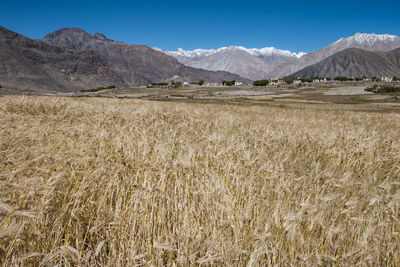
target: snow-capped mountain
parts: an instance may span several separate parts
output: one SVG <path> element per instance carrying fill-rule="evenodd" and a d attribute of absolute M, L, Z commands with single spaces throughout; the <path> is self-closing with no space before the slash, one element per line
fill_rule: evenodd
<path fill-rule="evenodd" d="M 278 65 L 295 60 L 307 54 L 303 52 L 297 53 L 272 47 L 259 48 L 246 48 L 242 46 L 229 46 L 216 49 L 198 49 L 187 51 L 180 48 L 175 51 L 164 51 L 157 48 L 153 48 L 176 58 L 179 61 L 184 64 L 192 67 L 215 71 L 222 70 L 237 74 L 243 77 L 254 80 L 266 78 L 266 74 L 274 69 Z"/>
<path fill-rule="evenodd" d="M 175 51 L 166 51 L 158 50 L 175 58 L 180 62 L 186 65 L 197 68 L 201 68 L 214 71 L 219 70 L 228 71 L 253 80 L 258 79 L 281 77 L 289 75 L 309 66 L 319 62 L 339 52 L 349 48 L 355 48 L 378 52 L 384 52 L 393 50 L 400 47 L 400 37 L 388 34 L 377 34 L 357 33 L 354 35 L 346 38 L 342 38 L 322 49 L 308 54 L 301 52 L 297 53 L 272 47 L 258 48 L 246 48 L 242 46 L 233 46 L 223 47 L 216 49 L 197 49 L 189 51 L 180 48 Z"/>
<path fill-rule="evenodd" d="M 347 38 L 341 38 L 330 46 L 335 46 L 339 45 L 343 47 L 346 46 L 351 49 L 355 45 L 360 46 L 361 49 L 365 49 L 367 50 L 372 49 L 376 50 L 381 48 L 385 50 L 389 47 L 395 49 L 399 43 L 399 37 L 395 35 L 385 34 L 380 35 L 376 34 L 356 33 L 355 35 Z"/>
<path fill-rule="evenodd" d="M 377 52 L 385 52 L 393 50 L 400 47 L 400 37 L 395 35 L 385 34 L 380 35 L 376 34 L 357 33 L 354 35 L 346 38 L 342 38 L 322 49 L 315 51 L 304 56 L 287 64 L 282 64 L 278 66 L 266 75 L 270 77 L 282 77 L 296 72 L 304 68 L 319 62 L 339 52 L 349 48 L 357 48 Z"/>
<path fill-rule="evenodd" d="M 180 56 L 192 58 L 200 58 L 208 56 L 228 49 L 235 48 L 239 49 L 248 53 L 254 56 L 260 56 L 279 55 L 283 56 L 299 58 L 307 53 L 302 52 L 296 53 L 288 50 L 284 50 L 278 49 L 274 47 L 266 47 L 258 49 L 259 48 L 246 48 L 242 46 L 231 46 L 227 47 L 223 47 L 216 49 L 196 49 L 187 51 L 179 47 L 176 51 L 162 51 L 169 55 L 174 56 Z M 161 49 L 155 48 L 157 50 L 161 51 Z"/>
<path fill-rule="evenodd" d="M 333 55 L 317 63 L 307 67 L 293 74 L 294 77 L 303 77 L 307 78 L 314 77 L 328 77 L 333 78 L 338 76 L 353 77 L 391 77 L 400 75 L 400 48 L 395 49 L 387 52 L 377 52 L 356 48 L 348 48 Z"/>

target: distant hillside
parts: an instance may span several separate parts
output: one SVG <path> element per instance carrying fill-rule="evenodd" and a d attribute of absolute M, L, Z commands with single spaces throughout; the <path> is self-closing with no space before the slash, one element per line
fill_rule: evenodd
<path fill-rule="evenodd" d="M 271 71 L 277 66 L 281 64 L 290 62 L 305 54 L 303 53 L 297 54 L 286 50 L 282 50 L 271 47 L 267 47 L 260 49 L 255 48 L 251 49 L 239 46 L 230 46 L 217 49 L 197 49 L 190 51 L 186 51 L 182 49 L 178 49 L 177 51 L 163 51 L 163 52 L 176 58 L 180 62 L 188 66 L 216 71 L 220 70 L 234 73 L 252 80 L 265 79 L 267 73 Z"/>
<path fill-rule="evenodd" d="M 360 77 L 365 76 L 370 77 L 377 76 L 375 77 L 388 76 L 400 76 L 400 48 L 387 52 L 374 52 L 361 49 L 351 48 L 335 54 L 319 62 L 292 74 L 291 76 L 308 78 L 309 77 L 330 77 L 332 78 L 337 76 L 356 77 Z"/>
<path fill-rule="evenodd" d="M 113 70 L 120 75 L 129 86 L 145 84 L 154 82 L 170 80 L 178 76 L 187 81 L 197 81 L 202 79 L 211 82 L 220 82 L 223 80 L 228 80 L 249 81 L 232 73 L 220 71 L 217 72 L 189 67 L 182 64 L 172 57 L 143 45 L 132 45 L 107 39 L 103 34 L 90 34 L 79 28 L 65 28 L 49 34 L 44 37 L 43 41 L 54 46 L 83 51 L 91 51 L 97 55 Z"/>
<path fill-rule="evenodd" d="M 266 74 L 269 77 L 284 77 L 300 70 L 308 66 L 310 66 L 339 52 L 349 48 L 356 48 L 378 52 L 385 52 L 393 50 L 400 47 L 400 37 L 394 35 L 384 34 L 380 35 L 376 34 L 370 34 L 358 33 L 353 36 L 346 38 L 342 38 L 328 46 L 320 50 L 315 51 L 290 62 L 278 65 L 275 69 Z"/>
<path fill-rule="evenodd" d="M 112 84 L 121 87 L 128 86 L 121 77 L 106 65 L 95 53 L 87 51 L 76 51 L 52 46 L 40 41 L 32 40 L 0 26 L 0 85 L 18 92 L 24 91 L 33 92 L 70 92 L 82 89 L 93 88 Z"/>

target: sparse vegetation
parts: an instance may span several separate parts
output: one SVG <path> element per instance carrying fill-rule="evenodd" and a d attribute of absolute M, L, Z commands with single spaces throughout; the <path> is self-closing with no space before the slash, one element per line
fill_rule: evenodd
<path fill-rule="evenodd" d="M 2 266 L 164 266 L 216 265 L 247 266 L 399 266 L 400 262 L 400 156 L 400 113 L 360 112 L 326 108 L 323 112 L 314 105 L 284 103 L 279 106 L 250 106 L 149 102 L 137 100 L 3 96 L 0 105 L 0 260 Z"/>
<path fill-rule="evenodd" d="M 285 76 L 283 79 L 283 81 L 287 84 L 292 84 L 295 79 L 294 78 L 294 77 L 289 76 Z"/>
<path fill-rule="evenodd" d="M 253 86 L 267 86 L 269 84 L 269 80 L 257 80 L 253 82 Z"/>
<path fill-rule="evenodd" d="M 159 83 L 152 83 L 152 84 L 147 86 L 147 88 L 167 88 L 169 85 L 170 84 L 165 82 L 161 82 Z"/>
<path fill-rule="evenodd" d="M 81 90 L 81 92 L 97 92 L 99 91 L 109 89 L 113 89 L 117 87 L 115 85 L 111 85 L 111 86 L 104 87 L 100 87 L 91 89 Z"/>
<path fill-rule="evenodd" d="M 333 80 L 338 81 L 343 81 L 341 82 L 348 81 L 353 81 L 353 78 L 350 78 L 342 76 L 338 76 L 333 78 L 335 79 Z"/>
<path fill-rule="evenodd" d="M 222 83 L 222 85 L 228 86 L 232 86 L 235 85 L 236 81 L 235 80 L 229 81 L 223 80 Z"/>
<path fill-rule="evenodd" d="M 400 93 L 400 87 L 398 86 L 385 85 L 379 86 L 376 84 L 371 87 L 366 88 L 365 91 L 366 91 L 383 94 L 392 93 Z"/>
<path fill-rule="evenodd" d="M 174 88 L 178 88 L 182 87 L 182 83 L 178 81 L 179 82 L 172 81 L 171 83 L 171 87 Z"/>
<path fill-rule="evenodd" d="M 309 82 L 309 83 L 313 82 L 313 79 L 309 78 L 301 78 L 301 82 L 304 83 Z"/>

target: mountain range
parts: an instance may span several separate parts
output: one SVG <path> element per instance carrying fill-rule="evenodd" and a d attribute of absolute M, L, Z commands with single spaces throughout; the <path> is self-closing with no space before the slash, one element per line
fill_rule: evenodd
<path fill-rule="evenodd" d="M 338 76 L 351 77 L 360 77 L 364 76 L 369 77 L 388 77 L 399 76 L 400 72 L 400 48 L 387 52 L 376 52 L 355 48 L 348 48 L 333 55 L 317 63 L 307 67 L 293 74 L 294 77 L 302 77 L 306 78 L 313 77 L 328 77 L 333 78 Z"/>
<path fill-rule="evenodd" d="M 0 27 L 0 86 L 18 91 L 48 92 L 55 91 L 66 92 L 78 90 L 82 88 L 92 88 L 102 84 L 114 84 L 120 87 L 128 86 L 120 76 L 105 64 L 95 53 L 88 51 L 78 51 L 61 48 L 49 45 L 43 42 L 32 40 L 23 36 L 8 30 L 4 27 Z"/>
<path fill-rule="evenodd" d="M 296 53 L 271 47 L 259 49 L 249 49 L 242 47 L 233 46 L 212 50 L 196 49 L 192 51 L 186 51 L 182 49 L 175 51 L 162 51 L 165 53 L 172 56 L 185 65 L 211 70 L 222 70 L 231 72 L 253 80 L 269 78 L 278 78 L 290 75 L 307 67 L 323 60 L 339 52 L 349 48 L 355 48 L 378 52 L 385 52 L 393 50 L 400 47 L 400 37 L 393 35 L 385 34 L 381 35 L 373 34 L 358 33 L 353 36 L 347 38 L 343 38 L 322 49 L 307 54 L 302 52 Z"/>
<path fill-rule="evenodd" d="M 43 39 L 33 40 L 0 26 L 0 85 L 20 91 L 43 92 L 72 92 L 80 90 L 112 85 L 119 87 L 126 87 L 163 81 L 178 80 L 195 81 L 204 80 L 212 82 L 218 82 L 225 80 L 250 81 L 230 72 L 219 71 L 211 71 L 189 67 L 182 64 L 172 57 L 143 45 L 131 45 L 107 39 L 103 34 L 90 34 L 79 28 L 65 28 L 46 35 Z"/>
<path fill-rule="evenodd" d="M 285 65 L 278 65 L 273 72 L 268 73 L 268 76 L 273 77 L 284 77 L 323 60 L 339 52 L 349 48 L 355 48 L 377 52 L 385 52 L 393 50 L 400 47 L 400 37 L 393 35 L 385 34 L 381 35 L 373 34 L 358 33 L 353 36 L 346 38 L 342 38 L 326 47 L 303 56 L 297 60 Z"/>
<path fill-rule="evenodd" d="M 287 64 L 305 55 L 305 52 L 296 53 L 286 50 L 282 50 L 272 47 L 267 47 L 259 49 L 255 48 L 250 48 L 250 49 L 240 46 L 230 46 L 217 49 L 196 49 L 192 51 L 186 51 L 182 49 L 179 49 L 175 51 L 166 51 L 158 50 L 176 58 L 180 62 L 188 66 L 210 70 L 221 70 L 231 72 L 247 78 L 253 80 L 263 79 L 267 77 L 269 72 L 274 71 L 275 67 L 282 64 Z"/>
<path fill-rule="evenodd" d="M 133 45 L 111 40 L 99 33 L 91 34 L 79 28 L 64 28 L 46 35 L 43 39 L 33 40 L 0 26 L 0 86 L 19 92 L 70 92 L 112 85 L 119 87 L 128 87 L 156 82 L 179 81 L 193 81 L 220 82 L 224 80 L 233 80 L 245 82 L 269 78 L 281 78 L 289 75 L 297 77 L 326 77 L 345 76 L 349 77 L 374 76 L 400 76 L 400 37 L 387 34 L 382 35 L 357 33 L 353 36 L 341 39 L 322 49 L 307 54 L 302 52 L 296 53 L 271 47 L 249 49 L 241 46 L 232 46 L 215 49 L 205 49 L 166 51 L 141 45 Z"/>

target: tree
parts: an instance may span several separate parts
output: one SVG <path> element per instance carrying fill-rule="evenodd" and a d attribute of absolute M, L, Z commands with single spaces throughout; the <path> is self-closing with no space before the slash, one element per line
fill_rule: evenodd
<path fill-rule="evenodd" d="M 290 76 L 285 76 L 283 79 L 284 82 L 288 84 L 292 84 L 294 80 L 294 78 Z"/>
<path fill-rule="evenodd" d="M 353 79 L 342 76 L 338 76 L 333 79 L 336 81 L 343 81 L 341 82 L 346 81 L 352 81 Z"/>
<path fill-rule="evenodd" d="M 180 82 L 176 82 L 172 81 L 171 86 L 173 88 L 178 88 L 182 87 L 182 83 Z"/>
<path fill-rule="evenodd" d="M 253 85 L 256 86 L 265 86 L 269 84 L 269 80 L 257 80 L 253 82 Z"/>
<path fill-rule="evenodd" d="M 235 85 L 236 81 L 235 80 L 229 81 L 223 80 L 222 83 L 222 85 L 229 86 Z"/>
<path fill-rule="evenodd" d="M 205 82 L 204 80 L 200 80 L 198 83 L 198 85 L 202 86 Z"/>

